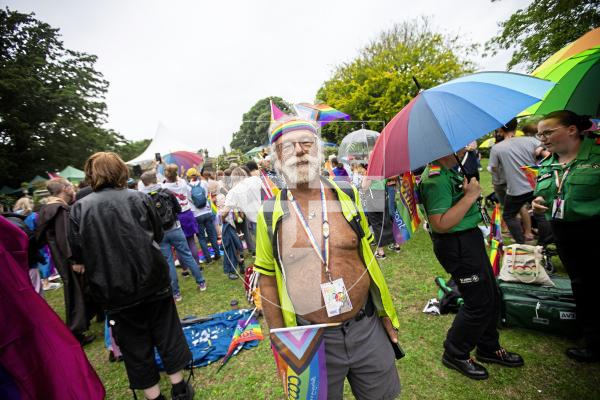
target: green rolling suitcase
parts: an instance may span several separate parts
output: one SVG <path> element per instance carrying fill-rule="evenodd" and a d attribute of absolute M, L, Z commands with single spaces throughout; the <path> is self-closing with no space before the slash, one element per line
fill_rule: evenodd
<path fill-rule="evenodd" d="M 572 338 L 578 336 L 579 332 L 577 326 L 575 304 L 569 277 L 553 277 L 552 280 L 557 287 L 544 287 L 535 285 L 511 282 L 498 281 L 502 299 L 501 316 L 502 326 L 525 328 Z"/>

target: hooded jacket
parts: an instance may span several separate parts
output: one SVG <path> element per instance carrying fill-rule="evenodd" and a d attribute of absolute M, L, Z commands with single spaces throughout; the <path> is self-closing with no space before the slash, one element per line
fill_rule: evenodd
<path fill-rule="evenodd" d="M 160 219 L 149 196 L 140 192 L 128 189 L 106 188 L 89 195 L 74 204 L 71 209 L 69 235 L 72 257 L 75 262 L 84 264 L 89 281 L 92 296 L 109 310 L 115 310 L 130 307 L 149 299 L 170 295 L 170 282 L 167 263 L 160 250 L 159 244 L 163 237 L 163 232 Z"/>

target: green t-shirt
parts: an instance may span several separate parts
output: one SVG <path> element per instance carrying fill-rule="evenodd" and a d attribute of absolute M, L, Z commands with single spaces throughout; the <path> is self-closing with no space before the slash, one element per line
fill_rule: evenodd
<path fill-rule="evenodd" d="M 582 142 L 576 159 L 565 165 L 558 163 L 558 158 L 555 153 L 548 157 L 542 162 L 538 175 L 535 196 L 542 196 L 545 200 L 548 210 L 545 215 L 548 220 L 552 219 L 552 206 L 555 199 L 559 196 L 557 192 L 556 174 L 561 182 L 566 171 L 568 171 L 562 187 L 560 196 L 564 203 L 564 214 L 562 220 L 567 221 L 576 221 L 600 215 L 600 139 L 585 138 Z"/>
<path fill-rule="evenodd" d="M 465 195 L 462 188 L 463 180 L 463 176 L 452 169 L 448 169 L 433 163 L 426 168 L 421 176 L 420 188 L 421 200 L 428 215 L 443 214 L 458 202 Z M 476 201 L 469 209 L 461 221 L 445 233 L 458 232 L 477 227 L 482 220 L 480 211 Z"/>

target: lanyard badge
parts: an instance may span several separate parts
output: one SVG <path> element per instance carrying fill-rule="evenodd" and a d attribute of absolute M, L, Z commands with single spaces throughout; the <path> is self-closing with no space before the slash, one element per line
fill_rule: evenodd
<path fill-rule="evenodd" d="M 562 179 L 560 178 L 557 170 L 554 171 L 556 187 L 557 187 L 557 198 L 553 200 L 552 209 L 552 219 L 564 219 L 564 213 L 565 201 L 563 198 L 563 187 L 567 177 L 570 171 L 570 167 L 569 166 L 562 176 Z"/>

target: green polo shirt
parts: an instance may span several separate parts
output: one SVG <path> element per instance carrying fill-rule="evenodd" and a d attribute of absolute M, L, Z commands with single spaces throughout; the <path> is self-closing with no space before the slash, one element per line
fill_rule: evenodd
<path fill-rule="evenodd" d="M 557 155 L 553 154 L 542 161 L 539 172 L 534 196 L 541 196 L 545 199 L 548 210 L 545 215 L 548 220 L 552 219 L 552 205 L 557 196 L 556 173 L 562 182 L 564 173 L 569 170 L 561 191 L 561 196 L 564 201 L 564 214 L 562 220 L 567 221 L 577 221 L 600 215 L 600 139 L 584 138 L 582 142 L 576 159 L 565 165 L 559 164 Z"/>
<path fill-rule="evenodd" d="M 274 201 L 271 222 L 269 227 L 265 215 L 266 201 L 262 206 L 257 216 L 256 237 L 256 248 L 255 271 L 261 274 L 269 276 L 275 276 L 284 323 L 286 327 L 296 326 L 296 316 L 292 302 L 287 292 L 284 270 L 282 268 L 280 258 L 275 254 L 278 231 L 284 218 L 290 215 L 287 205 L 287 200 L 282 200 L 285 191 L 281 190 L 274 199 L 267 200 Z M 370 291 L 371 297 L 379 316 L 388 316 L 395 328 L 399 328 L 399 322 L 390 293 L 381 270 L 370 246 L 373 237 L 369 230 L 368 223 L 363 211 L 358 192 L 353 187 L 355 202 L 332 180 L 327 180 L 328 185 L 334 190 L 340 203 L 344 217 L 349 222 L 359 220 L 360 229 L 365 233 L 360 240 L 359 252 L 364 262 L 371 279 Z"/>
<path fill-rule="evenodd" d="M 463 181 L 463 176 L 452 169 L 448 169 L 436 163 L 433 163 L 426 168 L 421 176 L 421 181 L 419 186 L 421 195 L 421 200 L 424 206 L 427 215 L 443 214 L 458 202 L 464 195 L 462 187 Z M 457 232 L 466 230 L 477 227 L 482 220 L 481 214 L 476 201 L 469 209 L 462 220 L 456 225 L 450 229 L 447 233 Z M 441 167 L 438 172 L 431 168 L 432 165 Z"/>

